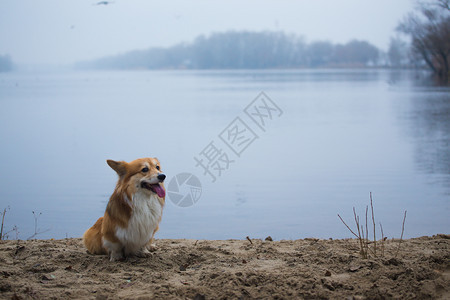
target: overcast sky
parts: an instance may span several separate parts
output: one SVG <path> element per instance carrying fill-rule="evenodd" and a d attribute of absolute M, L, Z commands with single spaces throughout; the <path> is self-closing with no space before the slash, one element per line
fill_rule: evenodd
<path fill-rule="evenodd" d="M 305 37 L 306 41 L 327 40 L 337 43 L 345 43 L 352 39 L 364 39 L 378 47 L 386 50 L 397 23 L 413 6 L 412 0 L 290 0 L 226 0 L 221 1 L 207 0 L 169 0 L 161 1 L 139 0 L 113 0 L 107 5 L 95 5 L 99 1 L 81 0 L 0 0 L 0 54 L 10 54 L 16 63 L 51 64 L 63 64 L 121 53 L 136 49 L 144 49 L 155 46 L 169 46 L 182 42 L 189 42 L 199 35 L 230 30 L 280 30 Z"/>

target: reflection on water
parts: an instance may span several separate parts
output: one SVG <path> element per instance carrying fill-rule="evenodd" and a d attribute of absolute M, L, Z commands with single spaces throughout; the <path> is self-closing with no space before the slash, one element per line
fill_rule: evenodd
<path fill-rule="evenodd" d="M 450 148 L 449 144 L 450 138 L 450 97 L 449 88 L 436 86 L 434 81 L 429 79 L 427 74 L 419 73 L 408 73 L 399 71 L 390 73 L 390 81 L 395 89 L 399 88 L 395 86 L 405 87 L 405 85 L 409 85 L 409 93 L 405 93 L 406 102 L 397 104 L 398 119 L 403 123 L 405 134 L 413 141 L 414 155 L 416 166 L 420 172 L 429 174 L 429 180 L 438 182 L 445 186 L 446 193 L 450 193 L 450 182 L 447 177 L 450 173 Z"/>
<path fill-rule="evenodd" d="M 43 212 L 38 222 L 41 229 L 51 228 L 42 238 L 80 236 L 102 213 L 115 184 L 116 175 L 105 163 L 106 159 L 130 160 L 149 155 L 158 157 L 169 180 L 179 173 L 188 172 L 196 175 L 202 182 L 202 198 L 192 207 L 180 208 L 167 201 L 158 238 L 210 238 L 215 239 L 271 236 L 277 239 L 308 237 L 349 237 L 348 233 L 337 217 L 338 213 L 350 221 L 353 205 L 362 212 L 368 201 L 369 191 L 374 193 L 376 215 L 389 237 L 400 235 L 403 210 L 408 210 L 405 235 L 409 237 L 439 233 L 448 233 L 450 193 L 449 115 L 450 107 L 449 89 L 427 84 L 424 75 L 402 71 L 360 70 L 128 72 L 58 73 L 18 73 L 0 74 L 0 137 L 2 141 L 0 152 L 0 207 L 12 207 L 5 220 L 8 227 L 18 224 L 21 239 L 35 232 L 32 211 Z M 259 138 L 238 157 L 229 157 L 236 161 L 213 183 L 195 164 L 194 158 L 238 116 L 245 118 L 244 109 L 263 90 L 285 112 L 265 131 L 254 129 Z"/>
<path fill-rule="evenodd" d="M 428 95 L 430 92 L 424 92 L 421 96 L 417 95 L 411 98 L 411 109 L 409 117 L 412 121 L 413 125 L 410 129 L 412 136 L 415 141 L 415 159 L 420 170 L 432 174 L 439 176 L 439 178 L 445 184 L 447 188 L 450 188 L 450 182 L 447 177 L 450 173 L 450 147 L 449 143 L 450 139 L 450 94 L 446 90 Z"/>

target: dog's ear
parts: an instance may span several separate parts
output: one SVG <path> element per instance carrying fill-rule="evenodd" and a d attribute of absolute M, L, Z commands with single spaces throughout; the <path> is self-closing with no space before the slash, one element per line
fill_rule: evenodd
<path fill-rule="evenodd" d="M 121 161 L 107 160 L 107 164 L 114 170 L 115 170 L 120 177 L 122 177 L 126 172 L 126 164 L 128 164 L 124 161 Z"/>

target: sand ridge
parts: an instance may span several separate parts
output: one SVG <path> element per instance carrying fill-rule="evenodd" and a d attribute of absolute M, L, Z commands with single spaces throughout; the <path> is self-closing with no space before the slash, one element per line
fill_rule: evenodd
<path fill-rule="evenodd" d="M 332 240 L 306 239 L 296 240 L 266 241 L 257 239 L 227 240 L 156 240 L 157 250 L 145 258 L 131 257 L 122 262 L 109 262 L 107 256 L 87 254 L 80 239 L 13 241 L 0 241 L 0 299 L 205 299 L 400 299 L 450 299 L 450 235 L 437 235 L 430 237 L 421 237 L 403 241 L 399 255 L 394 257 L 399 240 L 387 240 L 385 257 L 362 259 L 358 252 L 358 241 L 354 239 Z"/>

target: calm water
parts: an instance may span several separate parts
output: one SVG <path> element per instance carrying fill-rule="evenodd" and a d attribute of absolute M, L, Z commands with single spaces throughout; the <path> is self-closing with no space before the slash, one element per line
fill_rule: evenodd
<path fill-rule="evenodd" d="M 177 207 L 168 198 L 158 238 L 202 238 L 217 239 L 271 236 L 275 239 L 291 239 L 308 237 L 335 238 L 351 236 L 337 217 L 338 213 L 351 223 L 353 205 L 362 214 L 369 201 L 369 192 L 373 193 L 377 221 L 383 224 L 385 235 L 399 238 L 404 210 L 408 211 L 405 236 L 410 237 L 450 232 L 450 89 L 430 86 L 424 76 L 407 72 L 372 70 L 307 71 L 198 71 L 162 72 L 22 73 L 0 74 L 0 208 L 10 207 L 5 220 L 6 230 L 17 224 L 20 238 L 25 239 L 34 233 L 33 211 L 42 213 L 38 220 L 38 229 L 50 231 L 37 236 L 43 238 L 78 237 L 101 216 L 116 182 L 116 175 L 106 164 L 105 159 L 128 160 L 148 156 L 159 157 L 168 182 L 177 174 L 187 172 L 197 175 L 202 185 L 201 197 L 195 205 L 185 208 Z M 237 157 L 219 136 L 237 116 L 258 137 Z M 194 161 L 212 143 L 233 161 L 214 182 Z M 243 112 L 262 90 L 284 113 L 280 116 L 274 111 L 272 120 L 266 119 L 265 132 Z"/>

